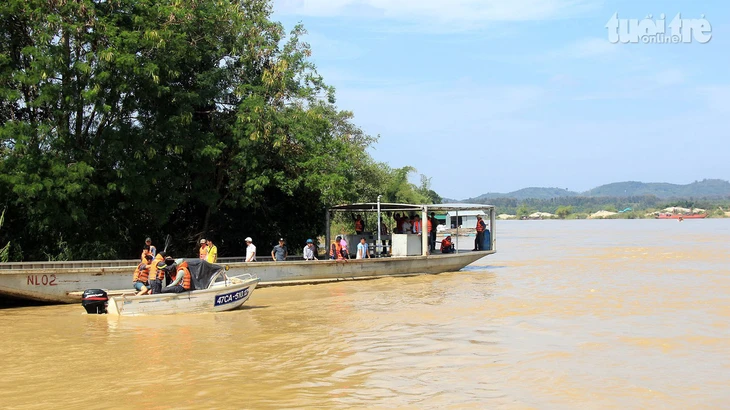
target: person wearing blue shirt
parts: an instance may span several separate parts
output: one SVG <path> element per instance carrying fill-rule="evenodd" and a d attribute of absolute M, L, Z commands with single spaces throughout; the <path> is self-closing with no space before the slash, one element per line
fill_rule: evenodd
<path fill-rule="evenodd" d="M 370 258 L 368 248 L 365 237 L 361 237 L 360 242 L 357 246 L 357 252 L 356 259 L 361 259 Z"/>

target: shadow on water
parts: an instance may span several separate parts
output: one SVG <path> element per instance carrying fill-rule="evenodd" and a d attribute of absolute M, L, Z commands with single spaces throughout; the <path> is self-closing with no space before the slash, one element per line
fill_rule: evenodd
<path fill-rule="evenodd" d="M 479 271 L 487 271 L 495 269 L 506 268 L 507 268 L 507 266 L 495 265 L 479 265 L 471 266 L 471 265 L 463 268 L 459 271 L 466 271 L 470 272 Z"/>
<path fill-rule="evenodd" d="M 237 310 L 249 310 L 266 309 L 271 307 L 268 305 L 258 305 L 260 306 L 254 305 L 243 305 L 243 306 L 237 309 L 231 310 L 226 312 L 234 312 Z M 225 312 L 220 312 L 223 313 Z"/>
<path fill-rule="evenodd" d="M 5 309 L 26 307 L 45 306 L 54 305 L 57 303 L 37 301 L 10 297 L 4 297 L 0 299 L 0 310 Z"/>

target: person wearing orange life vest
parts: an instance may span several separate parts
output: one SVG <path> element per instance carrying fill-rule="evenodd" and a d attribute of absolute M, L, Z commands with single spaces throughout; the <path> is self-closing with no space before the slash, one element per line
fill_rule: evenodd
<path fill-rule="evenodd" d="M 483 220 L 481 215 L 477 216 L 476 230 L 475 247 L 473 251 L 483 250 L 482 247 L 484 239 L 484 232 L 486 229 L 486 224 Z"/>
<path fill-rule="evenodd" d="M 200 242 L 199 254 L 199 258 L 203 260 L 206 260 L 208 252 L 207 242 L 206 239 L 201 239 Z"/>
<path fill-rule="evenodd" d="M 156 255 L 151 264 L 150 272 L 149 276 L 150 288 L 150 294 L 160 293 L 162 286 L 162 279 L 164 279 L 164 272 L 159 272 L 166 267 L 165 260 L 166 253 L 163 251 Z M 159 276 L 162 275 L 162 278 Z"/>
<path fill-rule="evenodd" d="M 447 254 L 445 253 L 453 253 L 454 251 L 454 246 L 451 240 L 451 236 L 447 235 L 441 242 L 441 249 L 440 247 L 441 253 Z"/>
<path fill-rule="evenodd" d="M 343 252 L 343 247 L 341 243 L 342 237 L 338 235 L 335 239 L 335 241 L 331 244 L 330 249 L 330 259 L 333 260 L 342 261 L 346 260 L 345 257 L 345 252 Z"/>
<path fill-rule="evenodd" d="M 162 289 L 162 293 L 181 293 L 193 290 L 192 289 L 192 278 L 191 274 L 189 270 L 187 261 L 184 261 L 177 266 L 177 271 L 174 278 L 173 283 L 169 286 Z"/>
<path fill-rule="evenodd" d="M 363 233 L 364 229 L 364 222 L 361 218 L 361 215 L 357 215 L 354 220 L 355 231 L 357 235 L 361 235 Z"/>
<path fill-rule="evenodd" d="M 427 229 L 428 241 L 429 253 L 433 253 L 435 249 L 435 242 L 432 240 L 436 238 L 431 234 L 434 233 L 433 227 L 432 218 L 427 218 Z"/>
<path fill-rule="evenodd" d="M 152 259 L 153 259 L 151 255 L 145 255 L 145 262 L 140 263 L 136 268 L 133 275 L 133 285 L 135 290 L 139 292 L 135 295 L 142 295 L 146 294 L 149 290 L 149 277 L 151 266 Z"/>
<path fill-rule="evenodd" d="M 422 231 L 422 226 L 419 215 L 415 215 L 414 218 L 412 226 L 412 233 L 421 235 Z"/>

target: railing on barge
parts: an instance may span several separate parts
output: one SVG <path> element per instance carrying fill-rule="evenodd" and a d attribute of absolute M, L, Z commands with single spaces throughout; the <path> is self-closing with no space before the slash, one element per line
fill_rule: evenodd
<path fill-rule="evenodd" d="M 132 260 L 99 260 L 77 261 L 45 261 L 0 263 L 0 273 L 4 270 L 43 270 L 66 269 L 103 268 L 128 267 L 134 269 L 139 260 L 134 259 Z M 218 259 L 217 264 L 221 265 L 229 263 L 245 262 L 245 257 L 223 257 Z M 286 259 L 290 261 L 298 260 L 302 260 L 302 255 L 291 255 Z M 270 261 L 273 259 L 269 256 L 257 257 L 257 261 Z"/>

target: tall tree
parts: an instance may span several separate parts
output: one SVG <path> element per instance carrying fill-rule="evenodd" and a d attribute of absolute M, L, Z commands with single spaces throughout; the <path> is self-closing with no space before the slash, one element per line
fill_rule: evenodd
<path fill-rule="evenodd" d="M 119 0 L 7 0 L 0 5 L 0 195 L 9 207 L 1 239 L 12 238 L 25 259 L 66 258 L 112 258 L 137 256 L 142 239 L 172 234 L 174 252 L 183 256 L 191 253 L 199 236 L 214 236 L 223 254 L 241 253 L 245 235 L 256 236 L 261 244 L 285 234 L 297 242 L 322 232 L 325 206 L 339 202 L 373 198 L 382 191 L 395 200 L 417 202 L 425 200 L 407 180 L 409 169 L 393 170 L 372 160 L 365 150 L 374 140 L 352 123 L 352 113 L 336 108 L 333 89 L 326 85 L 309 58 L 312 50 L 300 37 L 306 33 L 300 25 L 287 34 L 281 25 L 270 20 L 271 4 L 268 0 L 200 0 L 196 2 Z"/>

